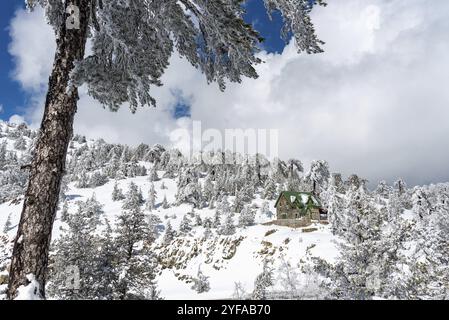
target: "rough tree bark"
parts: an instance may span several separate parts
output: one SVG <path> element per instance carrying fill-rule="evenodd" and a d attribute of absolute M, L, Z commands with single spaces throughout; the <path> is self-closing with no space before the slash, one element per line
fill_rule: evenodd
<path fill-rule="evenodd" d="M 84 54 L 88 30 L 88 24 L 90 17 L 90 0 L 74 0 L 70 2 L 79 8 L 79 29 L 73 29 L 67 28 L 65 19 L 56 34 L 57 47 L 52 72 L 50 76 L 43 117 L 33 159 L 31 164 L 29 181 L 17 234 L 14 243 L 8 290 L 8 298 L 13 299 L 17 294 L 17 289 L 22 285 L 28 285 L 27 275 L 33 275 L 39 284 L 39 291 L 40 297 L 45 298 L 45 281 L 53 223 L 56 215 L 60 185 L 64 170 L 68 145 L 73 133 L 73 120 L 77 109 L 78 91 L 75 86 L 70 85 L 70 74 L 74 67 L 74 62 L 83 58 Z M 66 9 L 70 4 L 68 0 L 65 5 Z"/>

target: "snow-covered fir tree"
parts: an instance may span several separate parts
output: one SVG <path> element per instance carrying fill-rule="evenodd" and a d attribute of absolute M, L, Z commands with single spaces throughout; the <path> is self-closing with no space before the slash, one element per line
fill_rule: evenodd
<path fill-rule="evenodd" d="M 341 253 L 333 275 L 333 288 L 335 296 L 340 298 L 361 300 L 370 299 L 385 295 L 391 281 L 392 274 L 397 272 L 396 268 L 397 256 L 404 240 L 401 222 L 397 219 L 393 225 L 394 229 L 387 227 L 386 212 L 377 207 L 361 185 L 358 189 L 353 188 L 349 191 L 344 220 L 344 229 L 342 236 L 346 241 L 339 244 Z"/>
<path fill-rule="evenodd" d="M 156 269 L 156 258 L 152 252 L 149 241 L 154 237 L 149 236 L 151 231 L 144 214 L 141 209 L 135 193 L 138 189 L 131 186 L 122 212 L 118 217 L 117 226 L 115 232 L 117 235 L 115 243 L 117 252 L 117 267 L 119 276 L 117 281 L 116 288 L 118 299 L 153 299 L 158 297 L 155 283 Z"/>
<path fill-rule="evenodd" d="M 67 227 L 61 237 L 54 243 L 53 248 L 54 253 L 50 277 L 49 288 L 49 293 L 53 296 L 63 299 L 101 299 L 96 284 L 103 275 L 98 263 L 98 237 L 95 232 L 100 222 L 98 215 L 102 210 L 101 206 L 97 203 L 94 196 L 85 202 L 78 202 L 78 209 L 76 213 L 69 214 L 66 221 Z M 71 287 L 68 281 L 73 275 L 77 281 Z"/>
<path fill-rule="evenodd" d="M 104 174 L 98 171 L 95 171 L 90 177 L 89 182 L 89 186 L 94 188 L 106 184 L 108 181 L 108 177 Z"/>
<path fill-rule="evenodd" d="M 89 175 L 85 172 L 87 171 L 83 170 L 77 175 L 77 180 L 76 187 L 81 188 L 87 188 L 90 186 L 89 183 Z"/>
<path fill-rule="evenodd" d="M 163 238 L 163 243 L 167 245 L 167 244 L 171 243 L 171 241 L 175 238 L 176 234 L 176 233 L 173 229 L 171 224 L 170 221 L 168 221 L 166 226 L 165 231 Z"/>
<path fill-rule="evenodd" d="M 61 221 L 66 222 L 68 221 L 69 217 L 68 208 L 68 204 L 67 200 L 64 200 L 63 205 L 61 211 Z"/>
<path fill-rule="evenodd" d="M 169 203 L 168 203 L 166 195 L 165 194 L 162 202 L 161 205 L 163 209 L 165 209 L 169 208 Z"/>
<path fill-rule="evenodd" d="M 430 196 L 429 188 L 416 188 L 414 191 L 413 202 L 413 207 L 417 214 L 415 218 L 415 223 L 411 233 L 414 245 L 412 248 L 412 254 L 408 256 L 407 265 L 410 266 L 410 273 L 405 286 L 401 292 L 404 295 L 399 298 L 406 299 L 447 299 L 449 296 L 449 272 L 448 261 L 449 225 L 448 221 L 449 213 L 449 193 L 443 188 L 435 185 L 433 192 L 434 197 Z M 433 204 L 430 210 L 430 197 Z"/>
<path fill-rule="evenodd" d="M 194 222 L 195 226 L 201 226 L 203 225 L 203 221 L 200 215 L 201 214 L 195 214 L 194 217 Z"/>
<path fill-rule="evenodd" d="M 322 160 L 316 160 L 311 162 L 310 168 L 305 177 L 305 181 L 309 187 L 309 190 L 314 192 L 319 195 L 327 189 L 330 178 L 330 174 L 329 165 L 326 161 Z"/>
<path fill-rule="evenodd" d="M 139 207 L 144 204 L 144 201 L 142 193 L 138 186 L 133 182 L 131 182 L 128 187 L 128 190 L 124 199 L 122 208 L 126 210 L 129 209 L 133 209 Z"/>
<path fill-rule="evenodd" d="M 203 238 L 206 240 L 211 238 L 212 236 L 212 231 L 210 226 L 209 225 L 204 228 Z"/>
<path fill-rule="evenodd" d="M 149 231 L 148 232 L 148 242 L 153 244 L 155 240 L 159 237 L 160 233 L 160 225 L 162 224 L 162 220 L 160 219 L 158 215 L 150 213 L 147 217 Z"/>
<path fill-rule="evenodd" d="M 204 275 L 200 268 L 198 268 L 197 276 L 192 279 L 193 283 L 192 290 L 194 290 L 198 293 L 202 293 L 207 292 L 210 290 L 209 277 Z"/>
<path fill-rule="evenodd" d="M 9 213 L 6 221 L 3 227 L 3 233 L 7 234 L 6 233 L 11 229 L 11 212 L 10 215 Z"/>
<path fill-rule="evenodd" d="M 125 199 L 125 197 L 121 188 L 120 189 L 118 185 L 116 180 L 113 187 L 112 196 L 112 200 L 115 201 L 120 201 L 124 199 Z"/>
<path fill-rule="evenodd" d="M 206 200 L 210 206 L 210 204 L 214 195 L 214 185 L 213 183 L 211 174 L 208 174 L 203 185 L 203 188 L 202 195 Z"/>
<path fill-rule="evenodd" d="M 344 218 L 345 220 L 344 211 L 345 199 L 342 195 L 337 192 L 336 186 L 331 184 L 328 188 L 326 193 L 327 201 L 327 209 L 328 219 L 332 229 L 332 232 L 337 235 L 342 235 L 346 231 L 345 229 Z"/>
<path fill-rule="evenodd" d="M 179 226 L 179 231 L 184 234 L 188 234 L 192 229 L 192 223 L 190 219 L 187 214 L 185 214 L 182 219 Z"/>
<path fill-rule="evenodd" d="M 240 213 L 238 222 L 239 226 L 244 227 L 250 226 L 254 224 L 255 220 L 255 213 L 253 209 L 248 205 L 245 205 L 241 213 Z"/>
<path fill-rule="evenodd" d="M 378 195 L 384 199 L 388 199 L 389 196 L 392 191 L 392 189 L 387 183 L 385 180 L 381 180 L 383 181 L 380 181 L 376 188 L 374 192 Z"/>
<path fill-rule="evenodd" d="M 278 196 L 276 184 L 273 178 L 270 175 L 270 178 L 266 181 L 263 194 L 262 197 L 265 199 L 269 200 L 273 200 Z"/>
<path fill-rule="evenodd" d="M 189 203 L 193 204 L 197 208 L 201 207 L 202 199 L 201 188 L 199 184 L 197 175 L 195 171 L 189 168 L 183 170 L 179 176 L 177 184 L 178 189 L 177 190 L 176 199 L 178 203 Z"/>
<path fill-rule="evenodd" d="M 26 150 L 27 146 L 27 143 L 23 136 L 21 136 L 15 141 L 14 146 L 14 148 L 21 151 Z"/>
<path fill-rule="evenodd" d="M 219 211 L 220 210 L 215 210 L 215 211 L 212 223 L 212 227 L 218 229 L 221 225 L 221 215 Z"/>
<path fill-rule="evenodd" d="M 234 220 L 231 214 L 227 214 L 225 219 L 222 224 L 219 231 L 220 231 L 220 234 L 229 236 L 235 234 L 236 230 L 235 223 L 234 225 Z"/>
<path fill-rule="evenodd" d="M 228 200 L 227 196 L 223 196 L 221 200 L 217 205 L 217 209 L 220 213 L 220 214 L 224 215 L 231 214 L 231 208 L 229 203 Z"/>
<path fill-rule="evenodd" d="M 156 169 L 156 165 L 155 167 L 154 164 L 150 170 L 148 180 L 151 182 L 155 182 L 159 180 L 158 174 Z"/>
<path fill-rule="evenodd" d="M 254 289 L 251 296 L 252 300 L 264 300 L 268 299 L 268 291 L 270 287 L 274 285 L 274 278 L 273 269 L 270 262 L 268 260 L 264 260 L 263 265 L 263 269 L 261 273 L 256 277 L 254 284 Z"/>
<path fill-rule="evenodd" d="M 146 206 L 147 210 L 152 211 L 154 208 L 155 210 L 156 202 L 156 198 L 157 194 L 153 183 L 151 183 L 150 186 L 148 193 L 148 197 L 146 201 Z"/>

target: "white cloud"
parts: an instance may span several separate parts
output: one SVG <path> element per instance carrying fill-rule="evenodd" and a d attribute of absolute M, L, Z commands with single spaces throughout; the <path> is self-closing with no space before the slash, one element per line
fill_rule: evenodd
<path fill-rule="evenodd" d="M 8 121 L 10 122 L 8 123 L 19 124 L 25 123 L 25 121 L 24 117 L 16 114 L 10 117 Z"/>
<path fill-rule="evenodd" d="M 13 40 L 10 44 L 8 50 L 11 55 L 15 58 L 16 68 L 13 75 L 21 84 L 25 89 L 35 91 L 40 90 L 47 85 L 48 77 L 48 71 L 51 68 L 56 47 L 52 28 L 46 24 L 41 10 L 38 9 L 30 15 L 26 10 L 18 10 L 10 25 L 10 35 Z"/>
<path fill-rule="evenodd" d="M 445 88 L 449 82 L 449 42 L 446 37 L 449 26 L 449 1 L 436 1 L 430 6 L 423 0 L 341 0 L 330 2 L 328 7 L 315 10 L 313 17 L 320 37 L 326 41 L 325 53 L 317 56 L 297 55 L 292 43 L 279 55 L 260 53 L 266 62 L 258 67 L 260 78 L 256 80 L 245 79 L 241 85 L 230 84 L 226 92 L 221 93 L 215 85 L 208 86 L 203 76 L 184 60 L 174 57 L 164 79 L 165 86 L 154 90 L 159 104 L 157 109 L 146 108 L 133 115 L 124 107 L 117 113 L 109 113 L 82 92 L 75 126 L 77 131 L 88 136 L 101 137 L 113 142 L 138 143 L 171 143 L 173 129 L 186 127 L 185 120 L 177 121 L 171 117 L 170 111 L 176 102 L 172 90 L 179 90 L 192 104 L 192 119 L 202 121 L 203 128 L 278 128 L 280 133 L 280 157 L 297 157 L 307 162 L 313 159 L 327 159 L 333 169 L 348 174 L 355 172 L 375 181 L 385 178 L 391 180 L 402 175 L 411 184 L 448 180 L 449 149 L 447 139 L 449 135 L 449 91 Z M 45 27 L 40 13 L 26 14 L 19 13 L 12 23 L 12 52 L 18 63 L 16 77 L 26 88 L 35 89 L 47 81 L 53 55 L 51 30 Z M 35 123 L 40 123 L 41 107 L 31 107 L 27 118 Z M 35 106 L 42 106 L 43 93 L 36 98 Z M 32 42 L 38 36 L 40 41 Z"/>

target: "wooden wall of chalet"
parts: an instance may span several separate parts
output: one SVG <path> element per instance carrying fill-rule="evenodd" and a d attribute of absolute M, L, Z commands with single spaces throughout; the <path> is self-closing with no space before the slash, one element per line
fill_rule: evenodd
<path fill-rule="evenodd" d="M 311 219 L 314 220 L 320 220 L 320 212 L 318 208 L 312 208 L 311 211 Z"/>
<path fill-rule="evenodd" d="M 279 200 L 277 208 L 276 209 L 277 216 L 277 220 L 282 220 L 289 219 L 287 220 L 295 219 L 299 219 L 303 216 L 300 209 L 299 209 L 295 207 L 291 208 L 284 196 Z M 320 220 L 320 212 L 318 208 L 310 208 L 306 215 L 307 217 L 308 215 L 311 220 Z"/>
<path fill-rule="evenodd" d="M 300 210 L 297 208 L 291 208 L 287 201 L 283 196 L 279 201 L 276 209 L 277 211 L 277 218 L 278 220 L 285 219 L 296 219 L 300 218 Z"/>

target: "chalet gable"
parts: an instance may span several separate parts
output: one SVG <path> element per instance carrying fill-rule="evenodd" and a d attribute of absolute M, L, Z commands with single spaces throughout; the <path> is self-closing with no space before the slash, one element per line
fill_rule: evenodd
<path fill-rule="evenodd" d="M 320 208 L 321 204 L 320 203 L 315 195 L 309 192 L 301 192 L 283 191 L 279 196 L 274 206 L 277 207 L 281 199 L 285 199 L 288 205 L 293 208 L 295 207 L 301 209 L 305 207 L 313 207 Z"/>

